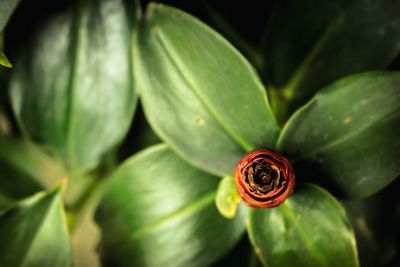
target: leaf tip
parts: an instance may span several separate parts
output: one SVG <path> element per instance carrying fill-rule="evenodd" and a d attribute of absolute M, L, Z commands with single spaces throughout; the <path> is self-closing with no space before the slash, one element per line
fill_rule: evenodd
<path fill-rule="evenodd" d="M 0 65 L 1 65 L 8 68 L 12 68 L 13 66 L 9 60 L 8 59 L 3 52 L 4 51 L 0 51 Z"/>
<path fill-rule="evenodd" d="M 13 68 L 13 66 L 11 62 L 9 61 L 7 60 L 9 59 L 3 59 L 0 61 L 0 65 L 1 65 L 8 68 Z"/>

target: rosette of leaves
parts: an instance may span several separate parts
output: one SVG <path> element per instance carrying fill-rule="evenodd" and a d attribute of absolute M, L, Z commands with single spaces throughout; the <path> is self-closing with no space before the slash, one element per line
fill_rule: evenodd
<path fill-rule="evenodd" d="M 357 214 L 370 203 L 363 200 L 390 185 L 400 175 L 400 129 L 400 73 L 383 70 L 399 51 L 400 29 L 399 2 L 394 0 L 310 1 L 277 1 L 268 30 L 264 51 L 265 69 L 259 70 L 266 85 L 243 56 L 220 35 L 195 18 L 179 10 L 162 5 L 151 4 L 137 26 L 135 22 L 137 7 L 121 1 L 81 0 L 74 8 L 50 17 L 16 59 L 10 86 L 13 108 L 25 138 L 37 142 L 70 170 L 88 171 L 102 162 L 102 156 L 113 147 L 118 145 L 128 129 L 136 103 L 135 90 L 139 92 L 145 115 L 152 128 L 164 143 L 146 149 L 122 163 L 98 189 L 87 191 L 103 193 L 95 213 L 95 221 L 102 231 L 98 249 L 103 266 L 224 266 L 218 260 L 228 258 L 233 265 L 244 266 L 243 259 L 236 260 L 236 247 L 247 231 L 252 247 L 250 252 L 265 266 L 359 266 L 358 249 L 355 233 L 371 240 L 365 220 Z M 32 196 L 17 203 L 0 213 L 0 266 L 70 266 L 72 257 L 61 195 L 63 189 L 59 187 Z M 262 148 L 282 153 L 293 164 L 297 179 L 293 194 L 280 205 L 272 208 L 251 208 L 241 203 L 233 177 L 237 161 L 247 153 Z M 23 167 L 16 186 L 22 184 L 25 176 L 34 181 L 21 192 L 11 186 L 0 189 L 0 204 L 11 202 L 41 189 L 35 182 L 45 167 L 21 152 L 13 154 L 15 143 L 1 140 L 0 169 L 5 165 L 10 177 Z M 393 245 L 383 247 L 385 258 L 392 257 Z M 72 209 L 68 211 L 71 218 L 82 214 Z M 379 248 L 374 243 L 373 252 L 381 256 Z M 27 159 L 25 164 L 18 163 L 18 158 Z M 86 201 L 90 196 L 84 195 L 79 200 Z M 258 264 L 251 255 L 251 263 Z"/>
<path fill-rule="evenodd" d="M 400 173 L 399 132 L 400 114 L 400 74 L 396 72 L 365 72 L 333 81 L 345 75 L 364 70 L 383 68 L 399 51 L 398 44 L 382 36 L 390 32 L 397 41 L 400 37 L 388 7 L 393 1 L 377 4 L 378 11 L 369 9 L 366 1 L 334 1 L 331 6 L 325 2 L 324 14 L 313 14 L 286 22 L 281 20 L 310 7 L 303 1 L 288 1 L 279 3 L 273 15 L 269 42 L 276 42 L 266 47 L 270 66 L 269 86 L 275 105 L 286 106 L 271 110 L 266 91 L 256 73 L 243 56 L 222 37 L 194 17 L 176 9 L 156 4 L 149 6 L 139 28 L 134 49 L 134 66 L 136 83 L 147 118 L 154 130 L 166 144 L 149 148 L 126 162 L 114 173 L 96 213 L 96 220 L 102 229 L 101 256 L 107 266 L 206 266 L 232 248 L 243 231 L 247 231 L 256 254 L 265 266 L 359 266 L 355 237 L 352 226 L 341 203 L 336 197 L 361 199 L 376 193 L 390 184 Z M 232 177 L 237 162 L 245 153 L 262 147 L 273 149 L 288 156 L 295 165 L 299 182 L 292 196 L 278 207 L 253 209 L 241 205 Z M 325 15 L 329 17 L 300 45 L 289 43 L 299 29 L 322 19 Z M 317 92 L 306 104 L 298 109 L 280 129 L 276 120 L 286 118 L 288 109 L 313 93 Z M 365 47 L 358 39 L 366 40 L 377 37 L 375 48 Z M 282 82 L 288 82 L 289 89 L 278 89 Z M 300 172 L 304 163 L 311 171 L 307 173 Z M 370 12 L 379 12 L 373 20 L 368 18 Z M 351 38 L 345 42 L 334 42 L 347 36 Z M 291 69 L 282 71 L 287 60 Z M 224 219 L 217 211 L 214 202 L 223 216 L 233 219 Z M 291 79 L 285 79 L 289 74 L 296 75 Z M 218 186 L 218 177 L 224 177 Z M 359 22 L 365 26 L 361 32 Z M 291 97 L 283 98 L 290 91 Z M 374 52 L 369 59 L 365 55 Z"/>

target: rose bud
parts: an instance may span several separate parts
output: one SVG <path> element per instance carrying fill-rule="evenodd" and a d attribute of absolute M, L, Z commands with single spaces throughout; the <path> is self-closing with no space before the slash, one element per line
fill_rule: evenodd
<path fill-rule="evenodd" d="M 279 205 L 292 193 L 295 182 L 295 176 L 294 171 L 289 161 L 284 157 L 278 153 L 268 149 L 263 148 L 245 154 L 239 161 L 235 170 L 235 180 L 237 189 L 240 196 L 247 205 L 257 208 L 262 207 L 274 207 Z"/>

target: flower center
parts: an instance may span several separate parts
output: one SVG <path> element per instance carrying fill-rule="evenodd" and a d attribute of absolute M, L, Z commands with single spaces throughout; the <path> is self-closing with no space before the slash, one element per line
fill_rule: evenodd
<path fill-rule="evenodd" d="M 235 181 L 238 192 L 245 203 L 252 207 L 258 208 L 263 207 L 275 207 L 282 203 L 285 199 L 289 197 L 293 190 L 295 182 L 295 173 L 289 161 L 280 154 L 272 150 L 265 148 L 260 148 L 260 149 L 249 152 L 242 157 L 237 164 L 235 171 Z"/>
<path fill-rule="evenodd" d="M 259 194 L 264 194 L 268 192 L 281 185 L 282 182 L 280 170 L 276 166 L 268 164 L 265 160 L 255 160 L 252 164 L 247 170 L 246 178 L 246 182 L 249 186 L 252 192 Z"/>

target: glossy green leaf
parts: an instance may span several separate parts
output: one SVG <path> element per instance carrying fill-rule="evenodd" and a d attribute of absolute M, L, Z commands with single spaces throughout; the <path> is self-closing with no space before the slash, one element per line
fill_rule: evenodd
<path fill-rule="evenodd" d="M 231 174 L 236 163 L 245 152 L 261 146 L 273 147 L 278 133 L 276 123 L 270 110 L 264 88 L 252 67 L 226 40 L 198 20 L 183 12 L 173 8 L 157 4 L 153 4 L 148 7 L 148 11 L 138 33 L 135 57 L 135 76 L 146 116 L 157 134 L 179 154 L 193 164 L 205 170 L 222 176 Z"/>
<path fill-rule="evenodd" d="M 279 150 L 291 155 L 298 160 L 306 160 L 311 162 L 329 177 L 331 182 L 349 196 L 354 197 L 363 197 L 373 194 L 386 186 L 400 175 L 400 83 L 400 73 L 392 72 L 375 72 L 356 75 L 343 79 L 333 84 L 319 93 L 306 105 L 292 116 L 283 130 L 278 143 Z"/>
<path fill-rule="evenodd" d="M 132 26 L 136 13 L 126 14 L 131 8 L 123 0 L 115 1 L 85 0 L 78 1 L 77 6 L 59 14 L 54 15 L 39 26 L 25 51 L 18 57 L 11 83 L 11 93 L 13 108 L 23 129 L 32 139 L 45 145 L 62 159 L 69 169 L 87 168 L 96 165 L 102 155 L 120 142 L 128 130 L 137 101 L 133 86 L 130 49 Z"/>
<path fill-rule="evenodd" d="M 69 240 L 61 196 L 62 190 L 61 186 L 50 191 L 39 193 L 18 203 L 18 204 L 5 211 L 0 214 L 0 266 L 10 266 L 17 267 L 21 266 L 28 267 L 34 267 L 38 266 L 43 267 L 66 267 L 71 266 L 71 253 Z"/>
<path fill-rule="evenodd" d="M 277 1 L 269 26 L 269 31 L 266 37 L 266 56 L 267 77 L 271 86 L 275 88 L 280 97 L 298 100 L 304 102 L 319 89 L 344 76 L 361 71 L 385 68 L 398 54 L 400 50 L 400 17 L 397 12 L 400 8 L 400 1 L 396 0 L 290 0 L 285 1 Z"/>
<path fill-rule="evenodd" d="M 227 177 L 222 178 L 218 186 L 217 193 L 215 201 L 217 209 L 224 217 L 229 218 L 234 218 L 236 214 L 238 207 L 239 203 L 241 202 L 241 198 L 237 191 L 235 183 L 234 177 L 230 176 L 225 176 Z"/>
<path fill-rule="evenodd" d="M 19 199 L 30 195 L 52 185 L 65 175 L 62 168 L 33 145 L 27 142 L 6 137 L 0 134 L 0 193 L 12 199 Z"/>
<path fill-rule="evenodd" d="M 244 210 L 240 210 L 236 219 L 229 220 L 222 217 L 215 207 L 214 200 L 219 179 L 196 169 L 184 161 L 164 145 L 158 145 L 145 150 L 127 161 L 112 175 L 104 196 L 100 203 L 96 213 L 95 218 L 101 229 L 102 233 L 100 248 L 103 264 L 107 266 L 145 266 L 150 267 L 167 266 L 171 267 L 184 266 L 207 266 L 234 247 L 244 230 Z"/>
<path fill-rule="evenodd" d="M 354 233 L 343 208 L 337 200 L 326 191 L 314 185 L 306 184 L 296 187 L 295 193 L 281 205 L 275 208 L 267 209 L 253 209 L 248 224 L 249 235 L 257 254 L 265 266 L 274 267 L 289 267 L 293 266 L 300 267 L 359 267 Z"/>

